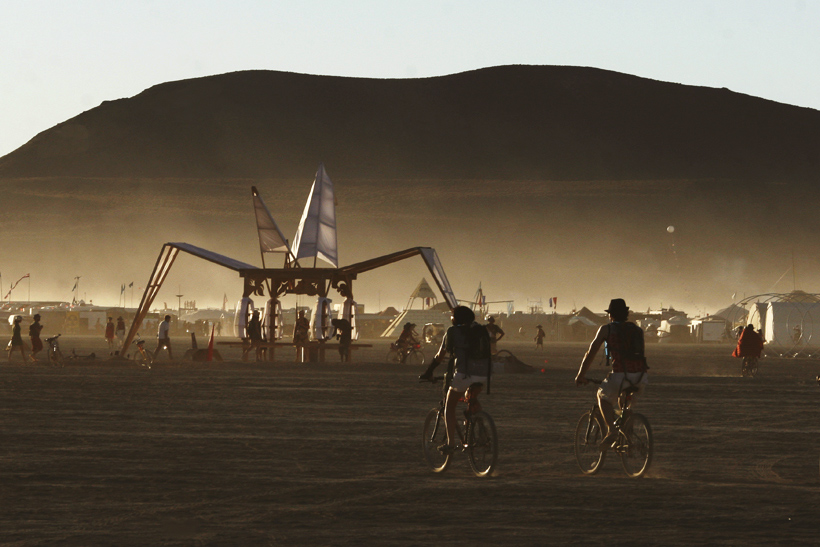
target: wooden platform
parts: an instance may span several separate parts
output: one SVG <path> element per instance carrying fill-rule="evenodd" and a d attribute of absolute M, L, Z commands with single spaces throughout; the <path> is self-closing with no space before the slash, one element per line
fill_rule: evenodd
<path fill-rule="evenodd" d="M 310 341 L 304 347 L 305 351 L 301 362 L 312 362 L 325 363 L 325 351 L 329 349 L 334 349 L 338 350 L 340 344 L 337 342 L 330 342 Z M 294 351 L 296 347 L 292 342 L 261 342 L 257 346 L 264 349 L 264 361 L 273 361 L 275 356 L 276 348 L 282 348 L 287 347 Z M 215 344 L 231 347 L 236 347 L 250 350 L 250 341 L 219 341 Z M 350 344 L 350 352 L 360 348 L 368 348 L 373 345 L 354 342 Z M 250 351 L 243 353 L 243 361 L 247 361 Z"/>

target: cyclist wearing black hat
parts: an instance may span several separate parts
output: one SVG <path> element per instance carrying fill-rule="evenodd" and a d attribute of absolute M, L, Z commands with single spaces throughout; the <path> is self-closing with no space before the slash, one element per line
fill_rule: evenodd
<path fill-rule="evenodd" d="M 621 391 L 632 386 L 641 387 L 648 382 L 646 360 L 644 356 L 644 343 L 643 330 L 632 322 L 627 322 L 629 310 L 623 299 L 612 299 L 606 312 L 609 314 L 610 322 L 599 329 L 583 359 L 575 381 L 577 386 L 586 385 L 588 381 L 585 376 L 601 346 L 605 344 L 607 363 L 611 369 L 605 380 L 602 382 L 597 394 L 599 407 L 608 427 L 608 431 L 601 443 L 603 448 L 608 447 L 617 433 L 612 426 L 615 420 L 614 405 L 618 403 L 618 398 Z"/>

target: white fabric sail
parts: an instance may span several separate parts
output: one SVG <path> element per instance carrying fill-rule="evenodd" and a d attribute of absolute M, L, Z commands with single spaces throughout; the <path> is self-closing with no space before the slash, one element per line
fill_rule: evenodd
<path fill-rule="evenodd" d="M 293 250 L 296 259 L 316 257 L 330 263 L 333 267 L 338 268 L 337 241 L 335 211 L 335 201 L 333 185 L 322 164 L 320 164 L 294 240 Z"/>
<path fill-rule="evenodd" d="M 289 252 L 290 249 L 286 240 L 255 187 L 252 186 L 253 200 L 261 252 Z"/>

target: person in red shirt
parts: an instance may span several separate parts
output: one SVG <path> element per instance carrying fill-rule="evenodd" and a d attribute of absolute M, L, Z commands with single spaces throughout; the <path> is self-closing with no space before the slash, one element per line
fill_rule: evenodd
<path fill-rule="evenodd" d="M 764 343 L 760 334 L 756 332 L 753 325 L 750 324 L 744 328 L 739 337 L 737 346 L 731 356 L 740 358 L 745 357 L 749 357 L 760 358 L 764 347 Z"/>

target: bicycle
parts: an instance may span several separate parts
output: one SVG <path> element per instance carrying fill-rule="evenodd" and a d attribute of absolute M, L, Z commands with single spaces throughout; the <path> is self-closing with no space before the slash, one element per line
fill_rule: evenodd
<path fill-rule="evenodd" d="M 631 411 L 633 397 L 639 387 L 633 386 L 621 391 L 619 398 L 619 409 L 615 410 L 617 418 L 614 426 L 618 436 L 609 448 L 600 446 L 605 433 L 604 420 L 597 404 L 582 415 L 576 427 L 574 444 L 576 460 L 582 472 L 588 475 L 596 474 L 604 463 L 607 448 L 611 449 L 620 456 L 623 467 L 627 475 L 633 478 L 641 477 L 649 469 L 653 454 L 653 434 L 647 418 L 641 414 Z M 588 379 L 591 383 L 600 384 L 600 380 Z"/>
<path fill-rule="evenodd" d="M 56 366 L 64 366 L 64 361 L 62 353 L 59 347 L 59 342 L 58 340 L 61 334 L 56 335 L 45 340 L 48 345 L 47 354 L 47 358 L 48 362 Z"/>
<path fill-rule="evenodd" d="M 744 377 L 754 377 L 758 370 L 758 358 L 751 356 L 745 356 L 742 361 L 741 376 Z"/>
<path fill-rule="evenodd" d="M 391 345 L 390 349 L 387 354 L 386 361 L 391 364 L 403 364 L 423 366 L 426 362 L 426 358 L 421 348 L 421 343 L 415 343 L 403 350 L 399 349 L 398 345 L 394 341 Z M 402 362 L 402 350 L 404 353 L 404 359 Z"/>
<path fill-rule="evenodd" d="M 477 398 L 484 384 L 474 383 L 466 391 L 463 399 L 468 407 L 463 411 L 464 418 L 456 420 L 457 431 L 460 442 L 455 451 L 466 452 L 473 472 L 477 477 L 486 477 L 492 474 L 497 464 L 498 446 L 496 429 L 492 417 L 482 410 Z M 446 471 L 456 453 L 446 453 L 439 451 L 439 446 L 447 444 L 445 420 L 445 403 L 449 382 L 445 382 L 439 406 L 430 410 L 425 418 L 422 441 L 422 448 L 425 459 L 435 473 L 440 473 Z M 435 377 L 428 381 L 435 383 L 442 381 L 445 377 Z"/>
<path fill-rule="evenodd" d="M 153 362 L 153 356 L 149 350 L 145 349 L 145 341 L 136 333 L 136 340 L 133 342 L 137 348 L 133 358 L 136 363 L 149 369 L 150 369 Z"/>

